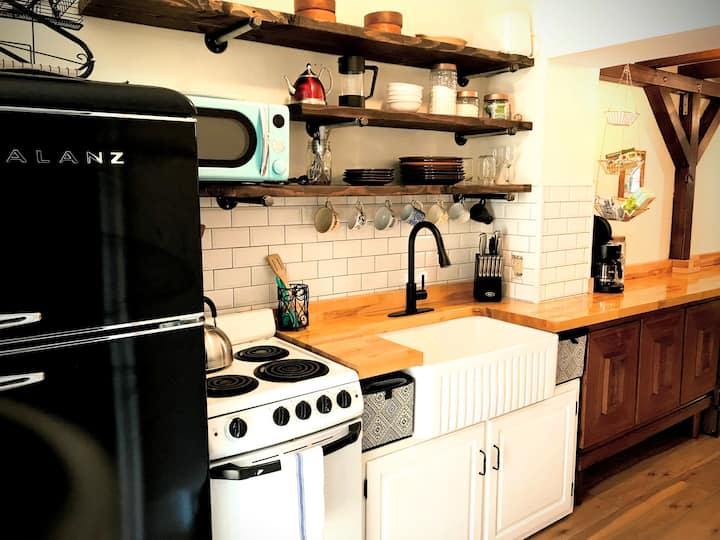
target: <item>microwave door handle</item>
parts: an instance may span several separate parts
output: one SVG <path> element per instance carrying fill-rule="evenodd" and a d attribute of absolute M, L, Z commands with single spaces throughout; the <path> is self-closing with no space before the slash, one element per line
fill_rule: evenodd
<path fill-rule="evenodd" d="M 276 460 L 271 462 L 244 467 L 238 466 L 230 463 L 210 468 L 210 478 L 213 479 L 239 481 L 258 477 L 263 475 L 281 471 L 282 469 L 280 460 Z"/>
<path fill-rule="evenodd" d="M 42 316 L 41 312 L 31 312 L 29 313 L 18 313 L 0 314 L 0 330 L 3 329 L 30 324 L 41 320 Z"/>
<path fill-rule="evenodd" d="M 0 376 L 0 392 L 7 391 L 13 389 L 38 383 L 44 380 L 45 378 L 44 372 L 35 372 L 33 373 L 29 373 L 6 376 Z"/>
<path fill-rule="evenodd" d="M 361 422 L 357 422 L 348 426 L 348 434 L 334 441 L 323 446 L 323 455 L 326 456 L 340 450 L 345 447 L 357 441 L 361 432 Z"/>
<path fill-rule="evenodd" d="M 268 162 L 269 158 L 269 117 L 268 119 L 269 111 L 269 107 L 264 105 L 261 109 L 260 119 L 262 135 L 262 158 L 260 174 L 263 177 L 267 175 Z"/>

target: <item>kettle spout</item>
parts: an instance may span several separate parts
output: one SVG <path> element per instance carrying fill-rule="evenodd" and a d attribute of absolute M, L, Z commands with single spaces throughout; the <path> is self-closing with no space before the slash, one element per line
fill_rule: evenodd
<path fill-rule="evenodd" d="M 283 77 L 286 82 L 288 89 L 289 94 L 292 96 L 296 93 L 296 89 L 286 76 L 283 76 Z"/>

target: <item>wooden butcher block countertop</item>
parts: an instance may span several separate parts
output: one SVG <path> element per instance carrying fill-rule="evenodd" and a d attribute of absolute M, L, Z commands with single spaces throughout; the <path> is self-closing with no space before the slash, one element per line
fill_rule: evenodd
<path fill-rule="evenodd" d="M 466 282 L 428 287 L 428 300 L 418 302 L 418 307 L 433 307 L 436 311 L 404 317 L 388 318 L 388 313 L 404 308 L 404 290 L 336 299 L 310 303 L 310 326 L 300 331 L 278 333 L 284 338 L 356 370 L 361 379 L 423 364 L 423 353 L 378 337 L 380 333 L 474 315 L 484 316 L 552 332 L 556 332 L 598 324 L 626 317 L 712 298 L 720 297 L 720 267 L 715 267 L 691 274 L 667 273 L 625 281 L 625 293 L 619 294 L 590 293 L 537 304 L 510 299 L 497 303 L 478 303 L 472 298 L 472 283 Z"/>

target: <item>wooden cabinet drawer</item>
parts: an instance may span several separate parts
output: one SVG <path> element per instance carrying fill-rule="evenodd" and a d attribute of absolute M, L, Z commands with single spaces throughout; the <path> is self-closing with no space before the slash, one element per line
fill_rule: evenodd
<path fill-rule="evenodd" d="M 720 299 L 712 302 L 691 307 L 686 310 L 684 354 L 682 372 L 681 403 L 687 403 L 709 392 L 716 386 L 718 363 L 718 357 L 720 353 Z"/>

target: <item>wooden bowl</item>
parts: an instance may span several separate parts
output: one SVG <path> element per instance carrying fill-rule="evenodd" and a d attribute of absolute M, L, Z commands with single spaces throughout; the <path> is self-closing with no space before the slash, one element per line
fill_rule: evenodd
<path fill-rule="evenodd" d="M 299 11 L 308 10 L 323 10 L 330 11 L 334 13 L 336 10 L 336 4 L 335 0 L 294 0 L 294 10 L 297 15 Z"/>
<path fill-rule="evenodd" d="M 369 27 L 374 24 L 379 23 L 384 23 L 399 26 L 397 27 L 402 27 L 403 21 L 403 17 L 400 12 L 392 11 L 379 11 L 366 14 L 364 17 L 364 26 Z"/>
<path fill-rule="evenodd" d="M 336 15 L 334 11 L 332 11 L 321 9 L 303 9 L 305 10 L 296 11 L 296 15 L 300 16 L 305 17 L 319 21 L 328 22 L 336 22 Z"/>
<path fill-rule="evenodd" d="M 370 29 L 378 31 L 393 33 L 400 34 L 401 32 L 401 26 L 394 24 L 379 22 L 375 23 L 369 24 L 364 25 L 366 29 Z"/>

